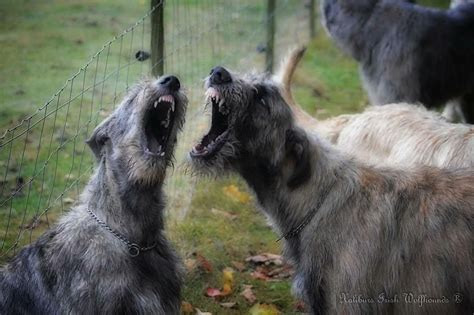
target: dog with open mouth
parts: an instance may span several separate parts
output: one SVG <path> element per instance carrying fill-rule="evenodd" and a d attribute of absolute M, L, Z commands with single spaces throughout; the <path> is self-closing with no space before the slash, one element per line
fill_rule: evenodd
<path fill-rule="evenodd" d="M 271 221 L 275 230 L 284 242 L 284 255 L 293 264 L 295 271 L 293 286 L 294 293 L 304 300 L 312 314 L 461 314 L 471 312 L 474 307 L 473 293 L 474 239 L 474 169 L 443 169 L 421 166 L 408 170 L 372 167 L 340 153 L 327 142 L 316 135 L 309 135 L 295 124 L 289 104 L 285 100 L 280 85 L 265 75 L 237 75 L 222 67 L 215 67 L 206 81 L 207 99 L 212 106 L 212 124 L 209 131 L 190 152 L 190 162 L 196 171 L 206 174 L 236 173 L 242 176 L 256 196 L 260 209 Z"/>
<path fill-rule="evenodd" d="M 173 153 L 178 133 L 184 122 L 187 98 L 181 91 L 179 80 L 172 75 L 153 80 L 146 80 L 132 88 L 119 107 L 97 127 L 87 142 L 97 159 L 98 166 L 76 205 L 60 219 L 59 223 L 40 237 L 37 241 L 21 250 L 0 272 L 0 314 L 179 314 L 182 266 L 179 258 L 164 234 L 164 214 L 165 200 L 163 185 L 167 168 L 173 162 Z"/>

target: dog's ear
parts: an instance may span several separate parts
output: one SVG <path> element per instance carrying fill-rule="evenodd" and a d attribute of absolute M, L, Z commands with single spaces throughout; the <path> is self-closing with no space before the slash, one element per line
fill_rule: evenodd
<path fill-rule="evenodd" d="M 290 189 L 296 188 L 305 183 L 310 178 L 311 174 L 311 168 L 309 146 L 309 142 L 306 135 L 303 131 L 295 129 L 290 129 L 286 131 L 285 147 L 287 156 L 294 160 L 294 167 L 292 175 L 290 176 L 287 184 Z"/>
<path fill-rule="evenodd" d="M 106 143 L 110 138 L 109 133 L 110 135 L 110 129 L 115 117 L 111 116 L 105 120 L 96 127 L 91 136 L 86 142 L 87 143 L 97 159 L 100 160 L 102 155 L 103 148 Z"/>

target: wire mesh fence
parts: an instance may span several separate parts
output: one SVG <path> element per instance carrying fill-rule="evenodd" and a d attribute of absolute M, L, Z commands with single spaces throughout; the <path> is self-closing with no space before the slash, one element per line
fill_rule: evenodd
<path fill-rule="evenodd" d="M 97 124 L 112 111 L 133 83 L 150 74 L 157 64 L 150 59 L 151 15 L 158 9 L 163 9 L 164 25 L 164 48 L 162 62 L 165 73 L 174 74 L 180 78 L 190 101 L 185 128 L 179 139 L 176 155 L 176 167 L 168 177 L 166 187 L 168 199 L 169 218 L 179 220 L 185 217 L 192 197 L 195 180 L 185 175 L 180 166 L 192 144 L 207 126 L 208 122 L 203 114 L 203 79 L 212 67 L 218 64 L 237 70 L 246 71 L 251 68 L 263 70 L 265 66 L 266 24 L 269 17 L 266 13 L 267 1 L 239 0 L 168 0 L 160 1 L 135 23 L 104 45 L 41 106 L 20 122 L 3 128 L 4 132 L 0 136 L 0 258 L 11 256 L 19 248 L 31 242 L 74 203 L 88 179 L 94 166 L 94 161 L 84 141 Z M 276 61 L 293 45 L 306 41 L 309 36 L 309 2 L 294 0 L 278 0 L 272 14 L 276 21 L 275 42 Z"/>

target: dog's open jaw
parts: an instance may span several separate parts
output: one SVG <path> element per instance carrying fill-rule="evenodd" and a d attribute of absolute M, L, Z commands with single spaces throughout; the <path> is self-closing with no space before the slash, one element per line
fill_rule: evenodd
<path fill-rule="evenodd" d="M 192 150 L 190 155 L 194 158 L 209 158 L 217 154 L 226 142 L 230 127 L 229 124 L 229 118 L 230 108 L 222 94 L 215 88 L 211 86 L 206 90 L 206 99 L 207 103 L 212 105 L 212 121 L 210 130 Z"/>
<path fill-rule="evenodd" d="M 144 126 L 146 142 L 144 148 L 145 155 L 155 158 L 164 157 L 169 144 L 169 137 L 173 129 L 175 118 L 175 99 L 173 95 L 167 94 L 159 97 L 146 112 L 144 119 L 145 126 Z"/>

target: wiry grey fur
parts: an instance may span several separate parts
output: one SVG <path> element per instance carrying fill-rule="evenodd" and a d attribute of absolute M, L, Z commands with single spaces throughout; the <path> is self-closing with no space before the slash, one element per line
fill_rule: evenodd
<path fill-rule="evenodd" d="M 156 81 L 147 80 L 133 88 L 118 108 L 103 122 L 96 129 L 88 142 L 98 159 L 98 167 L 76 205 L 58 223 L 35 242 L 21 251 L 0 273 L 0 314 L 178 314 L 180 305 L 181 271 L 180 261 L 164 234 L 164 215 L 165 199 L 162 188 L 167 166 L 171 163 L 176 136 L 183 123 L 187 100 L 180 91 L 171 91 Z M 143 149 L 145 143 L 144 127 L 148 112 L 159 97 L 166 94 L 173 94 L 176 105 L 175 118 L 164 157 L 156 158 L 145 155 Z M 88 214 L 87 209 L 92 210 L 100 220 L 104 221 L 113 229 L 143 247 L 156 243 L 156 248 L 141 253 L 136 257 L 130 257 L 127 246 L 100 225 Z"/>
<path fill-rule="evenodd" d="M 414 103 L 419 102 L 429 108 L 440 106 L 450 101 L 458 102 L 466 123 L 474 123 L 474 49 L 474 3 L 463 3 L 449 10 L 444 10 L 427 8 L 399 0 L 322 0 L 323 23 L 333 39 L 360 64 L 362 78 L 372 104 L 379 105 L 401 102 Z"/>
<path fill-rule="evenodd" d="M 311 136 L 295 125 L 290 108 L 281 94 L 280 87 L 267 78 L 247 76 L 243 78 L 231 73 L 232 82 L 224 84 L 212 84 L 209 79 L 207 86 L 217 90 L 230 108 L 228 132 L 236 153 L 220 159 L 218 151 L 206 158 L 196 155 L 196 147 L 191 154 L 192 164 L 202 172 L 215 168 L 240 174 L 255 193 L 262 212 L 270 218 L 278 235 L 284 235 L 296 229 L 313 212 L 306 226 L 294 236 L 284 239 L 284 254 L 295 266 L 294 292 L 304 299 L 313 314 L 464 314 L 474 311 L 474 249 L 474 169 L 445 170 L 422 166 L 406 170 L 370 167 L 345 156 L 317 136 Z M 406 301 L 412 295 L 420 299 L 418 303 Z M 437 298 L 436 303 L 426 298 Z M 455 297 L 463 300 L 457 304 Z"/>

